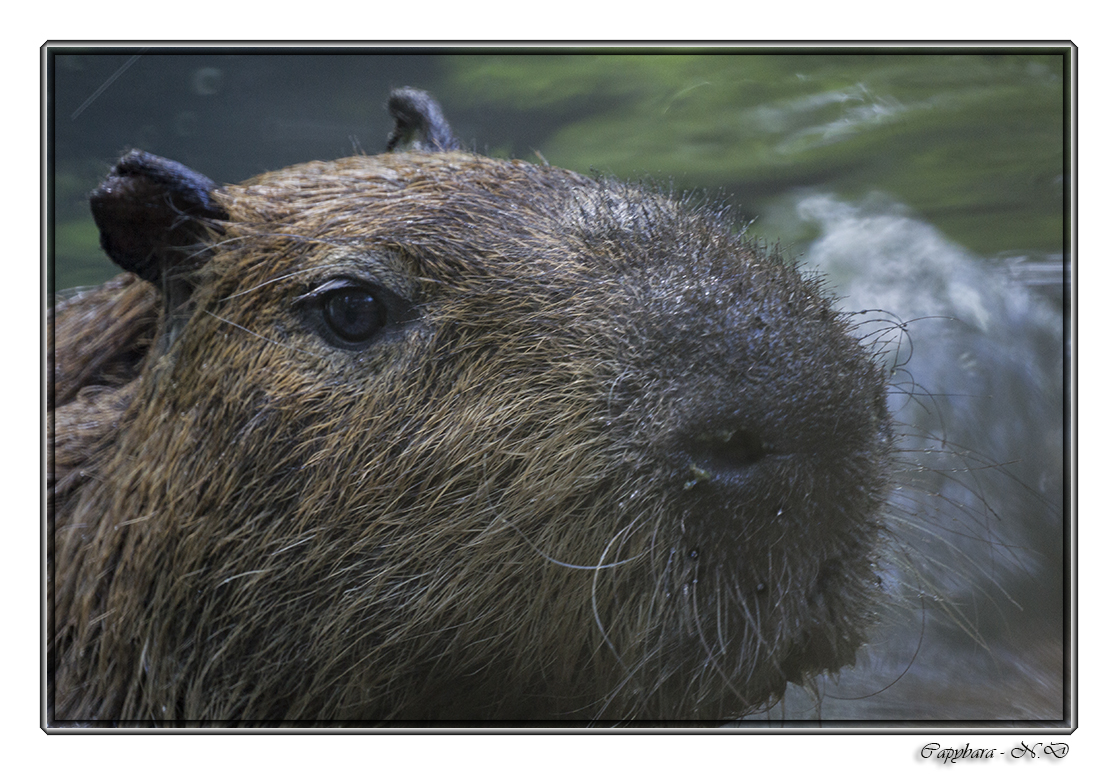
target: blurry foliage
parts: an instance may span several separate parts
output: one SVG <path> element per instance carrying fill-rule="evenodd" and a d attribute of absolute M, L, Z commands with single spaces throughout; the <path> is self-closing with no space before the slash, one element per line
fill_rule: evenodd
<path fill-rule="evenodd" d="M 82 217 L 56 223 L 54 230 L 54 247 L 57 254 L 69 256 L 74 266 L 67 276 L 66 287 L 93 285 L 98 284 L 106 279 L 106 274 L 110 275 L 118 273 L 119 269 L 109 267 L 100 247 L 100 237 L 98 229 L 91 219 Z"/>
<path fill-rule="evenodd" d="M 64 257 L 65 262 L 48 262 L 48 276 L 54 278 L 58 272 L 58 288 L 65 288 L 95 285 L 118 273 L 119 269 L 109 262 L 100 248 L 100 234 L 89 212 L 88 196 L 107 169 L 92 170 L 90 165 L 81 165 L 64 161 L 56 164 L 52 188 L 53 216 L 53 251 L 55 256 Z"/>
<path fill-rule="evenodd" d="M 447 103 L 463 105 L 483 101 L 496 110 L 570 116 L 538 148 L 550 163 L 583 171 L 603 170 L 622 177 L 670 178 L 681 187 L 720 187 L 739 195 L 739 203 L 759 210 L 793 187 L 818 186 L 853 199 L 878 190 L 908 205 L 955 240 L 982 254 L 1011 250 L 1060 252 L 1062 244 L 1063 80 L 1061 56 L 1038 54 L 696 54 L 668 55 L 639 54 L 460 56 L 448 68 Z"/>

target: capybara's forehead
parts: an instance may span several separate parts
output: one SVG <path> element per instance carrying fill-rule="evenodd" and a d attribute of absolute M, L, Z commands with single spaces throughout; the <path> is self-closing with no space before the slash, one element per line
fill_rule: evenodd
<path fill-rule="evenodd" d="M 682 274 L 702 274 L 704 283 L 762 280 L 768 263 L 720 211 L 685 203 L 664 192 L 612 179 L 592 179 L 564 169 L 519 161 L 490 159 L 463 152 L 437 154 L 405 152 L 297 165 L 216 190 L 215 197 L 230 214 L 217 246 L 219 251 L 236 251 L 257 262 L 262 256 L 292 264 L 288 269 L 312 271 L 313 265 L 333 264 L 343 254 L 349 261 L 363 253 L 378 264 L 391 253 L 390 268 L 432 279 L 447 279 L 469 275 L 504 275 L 530 282 L 534 276 L 590 282 L 589 274 L 602 281 L 625 273 L 655 274 L 677 288 Z"/>
<path fill-rule="evenodd" d="M 228 186 L 218 192 L 220 199 L 232 207 L 231 218 L 282 218 L 302 215 L 308 218 L 321 218 L 341 212 L 353 215 L 364 207 L 377 206 L 433 212 L 442 209 L 488 211 L 494 216 L 526 207 L 547 207 L 568 198 L 571 187 L 594 186 L 593 181 L 570 171 L 513 160 L 498 160 L 463 152 L 437 154 L 405 152 L 387 155 L 357 156 L 330 162 L 311 162 L 260 175 L 237 185 Z"/>

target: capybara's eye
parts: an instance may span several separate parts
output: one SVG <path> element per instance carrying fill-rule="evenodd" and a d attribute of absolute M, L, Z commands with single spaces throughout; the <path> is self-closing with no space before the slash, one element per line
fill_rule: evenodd
<path fill-rule="evenodd" d="M 325 322 L 332 332 L 344 341 L 355 344 L 365 342 L 377 333 L 386 324 L 385 309 L 369 291 L 358 287 L 344 287 L 329 291 L 322 295 L 322 310 Z"/>
<path fill-rule="evenodd" d="M 378 339 L 384 329 L 408 319 L 408 303 L 392 292 L 368 283 L 347 278 L 337 278 L 329 281 L 295 300 L 309 326 L 331 345 L 347 349 L 362 349 Z"/>

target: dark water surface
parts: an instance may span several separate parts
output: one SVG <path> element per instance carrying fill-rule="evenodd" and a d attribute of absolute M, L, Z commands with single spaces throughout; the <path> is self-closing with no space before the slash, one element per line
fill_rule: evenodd
<path fill-rule="evenodd" d="M 553 165 L 656 181 L 679 190 L 708 189 L 733 205 L 752 232 L 823 273 L 848 310 L 886 310 L 864 314 L 866 334 L 882 328 L 879 320 L 910 321 L 882 356 L 897 367 L 892 402 L 902 432 L 902 472 L 894 503 L 899 547 L 916 558 L 917 572 L 894 570 L 883 580 L 904 603 L 889 613 L 856 667 L 806 693 L 798 689 L 763 718 L 1055 722 L 1064 717 L 1065 535 L 1064 406 L 1065 330 L 1065 57 L 1060 50 L 884 53 L 777 53 L 660 55 L 286 54 L 89 49 L 54 53 L 47 82 L 53 106 L 54 284 L 58 290 L 101 282 L 118 271 L 102 254 L 85 197 L 123 150 L 133 146 L 177 160 L 224 184 L 297 162 L 381 151 L 391 124 L 383 107 L 389 88 L 411 84 L 439 98 L 459 137 L 480 152 L 530 159 L 540 155 Z"/>

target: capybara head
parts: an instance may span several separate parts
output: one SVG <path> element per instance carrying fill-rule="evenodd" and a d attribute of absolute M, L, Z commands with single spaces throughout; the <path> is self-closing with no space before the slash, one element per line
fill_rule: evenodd
<path fill-rule="evenodd" d="M 56 339 L 52 693 L 55 720 L 291 722 L 518 719 L 550 721 L 731 718 L 782 695 L 785 685 L 851 664 L 872 619 L 892 440 L 882 371 L 814 280 L 743 238 L 724 214 L 642 188 L 537 164 L 492 159 L 460 151 L 436 104 L 422 92 L 401 89 L 392 95 L 394 153 L 304 164 L 223 188 L 173 162 L 133 150 L 91 197 L 104 248 L 117 263 L 137 276 L 58 305 L 56 331 L 90 329 L 128 318 L 112 357 Z"/>

